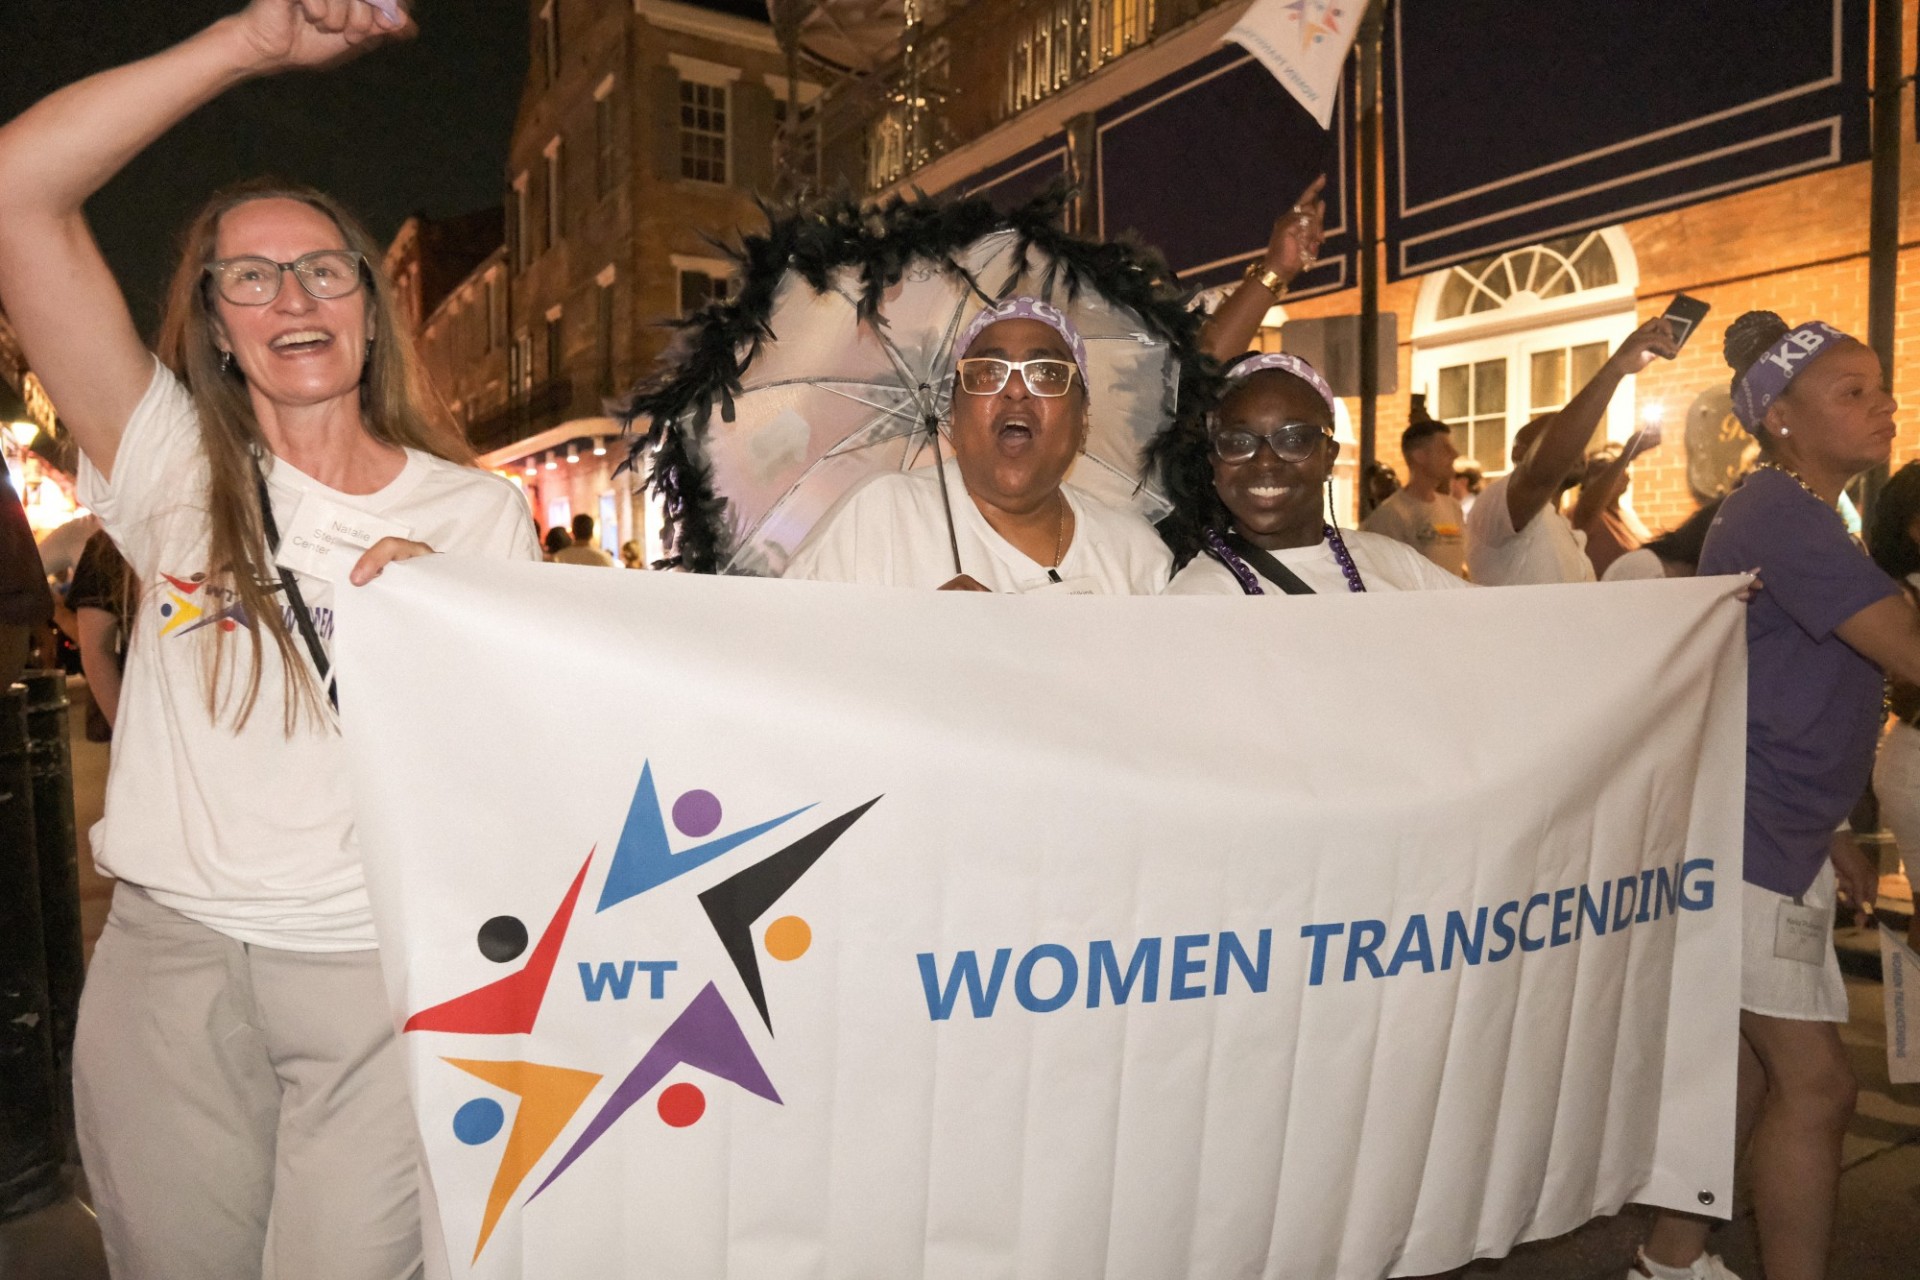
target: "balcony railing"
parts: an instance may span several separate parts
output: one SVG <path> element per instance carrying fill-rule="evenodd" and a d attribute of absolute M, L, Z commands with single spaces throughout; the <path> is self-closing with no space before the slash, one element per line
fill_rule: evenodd
<path fill-rule="evenodd" d="M 468 438 L 476 453 L 486 454 L 511 445 L 567 420 L 571 415 L 576 399 L 574 383 L 563 379 L 543 383 L 534 387 L 523 397 L 517 398 L 499 411 L 468 425 Z"/>

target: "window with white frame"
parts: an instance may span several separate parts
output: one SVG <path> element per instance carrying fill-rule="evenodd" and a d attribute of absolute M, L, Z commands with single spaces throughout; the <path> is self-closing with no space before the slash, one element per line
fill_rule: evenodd
<path fill-rule="evenodd" d="M 559 77 L 561 54 L 559 0 L 547 0 L 538 13 L 541 59 L 546 83 L 552 85 Z"/>
<path fill-rule="evenodd" d="M 603 198 L 613 190 L 616 164 L 615 145 L 614 78 L 609 74 L 595 91 L 595 197 Z"/>
<path fill-rule="evenodd" d="M 1422 283 L 1413 324 L 1412 391 L 1426 393 L 1429 410 L 1453 427 L 1455 446 L 1491 474 L 1508 470 L 1511 437 L 1526 421 L 1564 406 L 1636 325 L 1634 288 L 1638 278 L 1630 245 L 1622 229 L 1611 228 L 1574 234 L 1456 265 L 1428 276 Z M 1633 430 L 1633 396 L 1625 390 L 1611 403 L 1604 436 L 1621 440 Z"/>
<path fill-rule="evenodd" d="M 530 261 L 530 240 L 528 232 L 529 200 L 529 175 L 524 170 L 516 175 L 511 184 L 511 197 L 507 205 L 508 219 L 507 238 L 512 265 L 517 269 L 524 269 Z"/>
<path fill-rule="evenodd" d="M 676 254 L 671 256 L 671 263 L 676 272 L 678 289 L 679 315 L 688 317 L 712 302 L 726 300 L 732 297 L 737 285 L 732 264 L 724 260 L 692 257 Z"/>
<path fill-rule="evenodd" d="M 682 78 L 679 83 L 680 128 L 680 174 L 685 179 L 723 185 L 729 181 L 729 85 Z"/>
<path fill-rule="evenodd" d="M 543 248 L 552 249 L 563 237 L 565 212 L 563 144 L 560 136 L 554 136 L 544 149 L 546 175 L 546 215 Z"/>

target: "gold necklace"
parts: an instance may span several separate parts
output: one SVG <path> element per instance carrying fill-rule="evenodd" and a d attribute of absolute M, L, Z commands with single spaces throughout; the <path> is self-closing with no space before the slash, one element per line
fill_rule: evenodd
<path fill-rule="evenodd" d="M 1788 476 L 1806 492 L 1828 507 L 1833 508 L 1835 504 L 1829 503 L 1815 491 L 1809 483 L 1796 471 L 1772 460 L 1766 460 L 1757 464 L 1756 469 L 1770 469 Z"/>
<path fill-rule="evenodd" d="M 1057 570 L 1062 559 L 1067 516 L 1070 507 L 1062 491 L 1056 489 L 1056 496 L 1058 500 L 1058 511 L 1056 525 L 1056 544 L 1052 567 Z"/>

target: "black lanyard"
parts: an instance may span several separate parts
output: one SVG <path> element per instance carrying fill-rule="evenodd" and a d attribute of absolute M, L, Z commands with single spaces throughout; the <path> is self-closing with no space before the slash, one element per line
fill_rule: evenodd
<path fill-rule="evenodd" d="M 275 564 L 278 578 L 292 607 L 296 623 L 310 654 L 320 679 L 326 685 L 329 704 L 338 712 L 337 688 L 330 674 L 330 664 L 304 597 L 292 572 L 283 566 Z M 264 474 L 253 459 L 263 526 L 271 554 L 276 556 L 280 539 Z"/>
<path fill-rule="evenodd" d="M 1228 529 L 1221 537 L 1230 549 L 1261 575 L 1289 595 L 1316 594 L 1310 586 L 1269 552 L 1254 545 L 1234 530 Z"/>

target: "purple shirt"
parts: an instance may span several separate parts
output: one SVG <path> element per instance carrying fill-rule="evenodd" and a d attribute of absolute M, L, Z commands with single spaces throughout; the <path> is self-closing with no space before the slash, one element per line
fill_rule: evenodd
<path fill-rule="evenodd" d="M 1762 586 L 1748 607 L 1748 735 L 1744 850 L 1746 881 L 1787 896 L 1805 892 L 1828 857 L 1831 834 L 1863 795 L 1870 779 L 1883 712 L 1883 672 L 1832 633 L 1839 624 L 1900 589 L 1852 540 L 1839 514 L 1782 472 L 1762 468 L 1726 499 L 1707 536 L 1698 569 L 1702 575 L 1759 571 Z"/>

